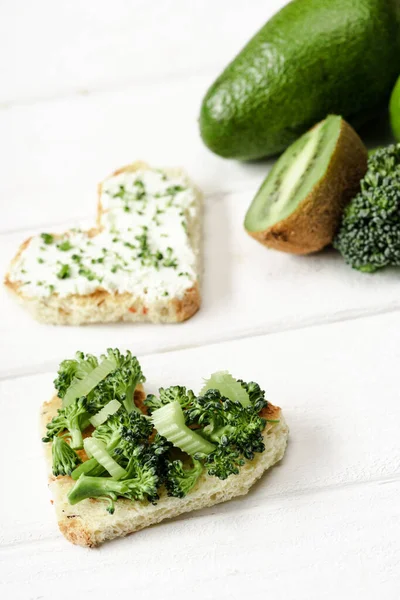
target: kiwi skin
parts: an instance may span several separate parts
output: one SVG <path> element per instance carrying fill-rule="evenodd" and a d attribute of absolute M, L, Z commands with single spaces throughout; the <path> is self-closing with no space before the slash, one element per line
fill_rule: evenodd
<path fill-rule="evenodd" d="M 342 119 L 340 131 L 336 145 L 325 174 L 291 214 L 286 218 L 261 231 L 247 231 L 251 236 L 262 244 L 270 248 L 289 253 L 301 255 L 319 251 L 331 243 L 339 225 L 343 209 L 358 192 L 360 188 L 360 181 L 366 173 L 368 152 L 360 138 L 354 130 L 346 121 Z"/>

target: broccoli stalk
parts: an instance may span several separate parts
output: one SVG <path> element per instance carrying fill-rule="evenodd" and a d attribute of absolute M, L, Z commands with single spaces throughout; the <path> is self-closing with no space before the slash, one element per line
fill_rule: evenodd
<path fill-rule="evenodd" d="M 65 475 L 70 475 L 74 468 L 81 462 L 77 454 L 65 440 L 62 436 L 54 436 L 52 442 L 52 471 L 54 476 Z"/>
<path fill-rule="evenodd" d="M 361 190 L 347 206 L 343 214 L 341 225 L 333 244 L 350 266 L 362 272 L 372 273 L 386 266 L 400 266 L 400 143 L 376 150 L 368 159 L 368 170 L 361 183 Z"/>
<path fill-rule="evenodd" d="M 93 477 L 82 474 L 68 495 L 68 500 L 71 506 L 87 498 L 106 498 L 110 501 L 107 510 L 112 515 L 115 510 L 114 503 L 118 496 L 124 497 L 133 500 L 142 500 L 146 499 L 146 492 L 152 487 L 151 482 L 136 480 L 138 479 L 117 480 L 107 477 Z"/>
<path fill-rule="evenodd" d="M 58 413 L 47 425 L 47 434 L 42 441 L 49 442 L 53 440 L 55 436 L 59 435 L 67 430 L 69 436 L 71 440 L 70 444 L 72 449 L 79 449 L 83 447 L 83 438 L 82 433 L 90 424 L 89 419 L 90 415 L 87 411 L 86 403 L 84 398 L 81 398 L 63 409 L 59 409 Z"/>
<path fill-rule="evenodd" d="M 150 450 L 142 446 L 138 446 L 133 452 L 130 458 L 126 469 L 127 473 L 125 477 L 119 480 L 107 477 L 93 477 L 82 474 L 68 495 L 68 500 L 72 505 L 81 501 L 86 498 L 98 498 L 100 497 L 109 499 L 109 505 L 107 509 L 111 515 L 114 511 L 114 501 L 120 496 L 132 500 L 147 500 L 154 503 L 158 498 L 157 490 L 159 483 L 159 479 L 156 466 L 157 460 Z"/>

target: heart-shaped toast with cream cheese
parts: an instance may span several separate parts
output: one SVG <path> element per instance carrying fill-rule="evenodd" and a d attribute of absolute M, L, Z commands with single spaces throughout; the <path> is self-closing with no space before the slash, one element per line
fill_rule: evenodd
<path fill-rule="evenodd" d="M 180 169 L 153 169 L 144 163 L 138 162 L 118 170 L 100 184 L 96 227 L 86 231 L 72 229 L 62 234 L 42 233 L 27 240 L 22 244 L 13 260 L 5 280 L 6 285 L 40 322 L 55 324 L 80 324 L 98 322 L 133 321 L 178 322 L 190 318 L 200 307 L 199 279 L 201 234 L 201 194 Z"/>

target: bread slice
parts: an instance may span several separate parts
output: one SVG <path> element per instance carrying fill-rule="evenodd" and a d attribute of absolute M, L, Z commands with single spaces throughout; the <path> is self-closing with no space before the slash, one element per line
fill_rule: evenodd
<path fill-rule="evenodd" d="M 239 475 L 233 475 L 223 480 L 203 474 L 189 494 L 184 499 L 169 497 L 163 490 L 156 505 L 124 499 L 118 499 L 115 504 L 115 511 L 113 515 L 107 514 L 105 501 L 97 499 L 87 499 L 73 506 L 68 503 L 67 495 L 75 482 L 69 477 L 63 476 L 55 477 L 50 474 L 49 486 L 53 496 L 59 527 L 63 535 L 74 544 L 90 547 L 95 547 L 108 540 L 124 536 L 169 518 L 229 500 L 234 497 L 246 494 L 254 483 L 271 467 L 283 457 L 287 445 L 288 429 L 280 408 L 269 404 L 261 415 L 273 420 L 279 419 L 278 423 L 268 423 L 263 434 L 265 445 L 265 452 L 256 455 L 252 461 L 248 461 L 241 469 Z M 51 401 L 43 405 L 41 417 L 43 432 L 47 423 L 53 418 L 61 404 L 59 398 L 55 396 Z M 51 444 L 46 445 L 47 458 L 51 473 Z M 140 405 L 140 400 L 135 392 L 135 402 Z"/>
<path fill-rule="evenodd" d="M 162 169 L 167 179 L 184 181 L 193 194 L 190 208 L 184 211 L 188 248 L 192 255 L 193 276 L 188 280 L 185 288 L 181 288 L 179 293 L 166 296 L 153 296 L 144 283 L 140 293 L 133 293 L 125 291 L 112 291 L 102 288 L 101 283 L 89 293 L 72 293 L 67 295 L 54 292 L 47 294 L 34 294 L 27 292 L 26 284 L 21 279 L 21 268 L 31 245 L 39 236 L 28 239 L 22 243 L 16 255 L 12 261 L 4 283 L 22 305 L 26 307 L 37 320 L 44 323 L 62 325 L 78 325 L 90 323 L 102 323 L 122 321 L 131 322 L 173 323 L 184 321 L 194 315 L 200 307 L 201 238 L 202 196 L 200 191 L 189 179 L 180 168 Z M 153 171 L 146 163 L 137 162 L 116 171 L 98 186 L 97 226 L 83 233 L 88 238 L 92 239 L 102 233 L 107 232 L 110 225 L 108 221 L 111 209 L 105 206 L 102 197 L 105 183 L 115 177 L 125 173 Z M 73 239 L 74 231 L 59 235 L 53 235 L 55 242 Z M 171 246 L 175 243 L 172 235 Z"/>

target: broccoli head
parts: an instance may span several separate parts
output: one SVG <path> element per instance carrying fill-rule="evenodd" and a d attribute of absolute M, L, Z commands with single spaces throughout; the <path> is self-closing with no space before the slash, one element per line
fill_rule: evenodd
<path fill-rule="evenodd" d="M 165 485 L 169 496 L 177 497 L 181 498 L 187 495 L 197 482 L 204 469 L 204 468 L 201 462 L 193 459 L 193 468 L 185 467 L 184 466 L 181 460 L 175 460 L 168 463 L 166 476 L 165 479 Z"/>
<path fill-rule="evenodd" d="M 386 266 L 400 266 L 400 143 L 376 151 L 368 158 L 368 170 L 361 183 L 361 190 L 346 207 L 342 218 L 342 222 L 333 245 L 341 253 L 348 264 L 359 271 L 371 273 Z"/>
<path fill-rule="evenodd" d="M 74 381 L 82 379 L 91 371 L 98 366 L 98 360 L 95 356 L 78 351 L 75 356 L 75 359 L 69 359 L 62 361 L 59 367 L 57 377 L 54 381 L 54 384 L 60 398 L 64 397 L 67 390 Z"/>
<path fill-rule="evenodd" d="M 118 412 L 108 418 L 106 422 L 96 428 L 93 433 L 92 436 L 104 443 L 105 449 L 116 462 L 125 468 L 134 449 L 139 445 L 146 444 L 153 430 L 152 422 L 143 415 L 135 411 L 128 414 L 125 410 L 121 409 Z M 77 479 L 83 473 L 93 476 L 99 476 L 103 475 L 105 471 L 95 458 L 91 458 L 79 466 L 72 474 L 73 479 Z"/>
<path fill-rule="evenodd" d="M 134 393 L 137 386 L 145 381 L 140 365 L 136 357 L 129 351 L 124 355 L 117 349 L 108 349 L 107 356 L 101 358 L 113 359 L 117 368 L 107 375 L 94 389 L 90 391 L 87 397 L 88 407 L 91 413 L 95 413 L 105 406 L 110 400 L 115 399 L 120 402 L 128 413 L 138 410 L 134 402 Z"/>
<path fill-rule="evenodd" d="M 190 423 L 201 426 L 201 435 L 210 441 L 218 444 L 217 448 L 205 457 L 205 464 L 208 468 L 208 473 L 224 479 L 231 474 L 238 474 L 240 466 L 244 465 L 244 459 L 250 460 L 254 458 L 254 454 L 263 452 L 265 448 L 262 433 L 266 422 L 251 405 L 244 407 L 240 402 L 224 398 L 218 390 L 209 389 L 203 396 L 197 397 L 187 415 Z"/>
<path fill-rule="evenodd" d="M 124 405 L 125 409 L 129 412 L 136 409 L 134 402 L 134 392 L 137 385 L 145 381 L 140 365 L 136 357 L 129 351 L 124 355 L 117 349 L 108 349 L 106 355 L 102 355 L 99 359 L 112 365 L 112 369 L 101 381 L 96 381 L 93 387 L 85 396 L 89 413 L 94 414 L 100 410 L 112 399 L 116 399 Z M 59 365 L 58 376 L 54 382 L 59 397 L 63 399 L 69 388 L 79 382 L 89 378 L 91 373 L 102 364 L 96 357 L 90 354 L 86 355 L 81 352 L 77 352 L 75 358 L 71 360 L 65 360 Z"/>
<path fill-rule="evenodd" d="M 171 402 L 178 401 L 183 410 L 187 410 L 192 404 L 195 398 L 195 396 L 192 390 L 187 390 L 186 387 L 180 386 L 172 386 L 168 388 L 159 388 L 159 397 L 152 394 L 148 395 L 145 401 L 145 404 L 149 410 L 150 413 Z"/>
<path fill-rule="evenodd" d="M 246 391 L 249 397 L 251 404 L 256 412 L 260 412 L 264 408 L 266 407 L 268 403 L 265 397 L 265 391 L 261 390 L 260 386 L 256 382 L 250 381 L 252 382 L 245 382 L 242 380 L 238 380 L 238 381 Z"/>

